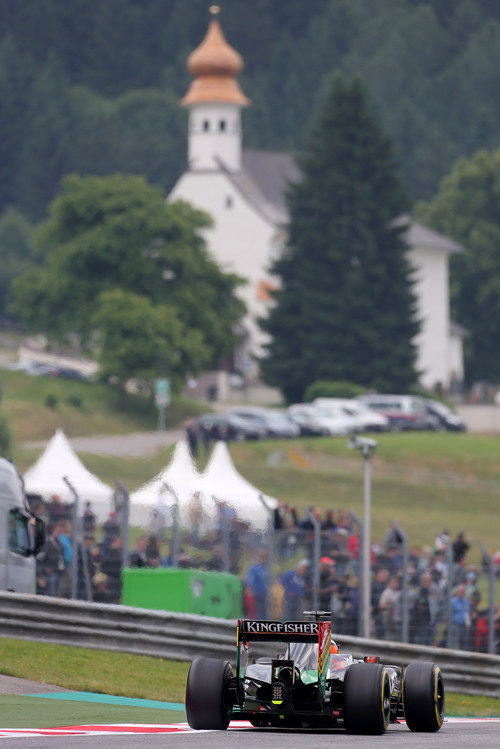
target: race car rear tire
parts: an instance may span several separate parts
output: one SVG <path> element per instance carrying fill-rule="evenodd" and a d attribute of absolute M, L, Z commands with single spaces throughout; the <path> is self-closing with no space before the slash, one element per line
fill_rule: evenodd
<path fill-rule="evenodd" d="M 360 734 L 383 734 L 387 729 L 390 719 L 391 699 L 389 675 L 387 670 L 382 664 L 356 663 L 349 667 L 345 674 L 344 685 L 344 726 L 349 733 Z"/>
<path fill-rule="evenodd" d="M 232 707 L 229 698 L 229 682 L 233 675 L 232 667 L 228 661 L 218 659 L 201 657 L 194 660 L 190 666 L 186 686 L 186 700 L 185 698 L 187 720 L 191 728 L 201 730 L 226 730 L 228 726 Z"/>
<path fill-rule="evenodd" d="M 431 662 L 415 662 L 408 665 L 404 672 L 402 696 L 405 718 L 408 728 L 414 732 L 435 732 L 440 729 L 444 721 L 445 697 L 443 680 L 441 672 L 438 666 Z"/>

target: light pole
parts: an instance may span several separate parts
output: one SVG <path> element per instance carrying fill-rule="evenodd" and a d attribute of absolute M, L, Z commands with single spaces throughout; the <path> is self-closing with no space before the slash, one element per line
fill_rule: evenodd
<path fill-rule="evenodd" d="M 370 634 L 370 595 L 371 591 L 370 578 L 370 550 L 371 512 L 371 458 L 377 447 L 377 442 L 372 439 L 354 436 L 349 439 L 348 447 L 352 449 L 358 449 L 362 453 L 364 460 L 364 516 L 362 540 L 362 634 L 363 638 L 369 638 Z"/>

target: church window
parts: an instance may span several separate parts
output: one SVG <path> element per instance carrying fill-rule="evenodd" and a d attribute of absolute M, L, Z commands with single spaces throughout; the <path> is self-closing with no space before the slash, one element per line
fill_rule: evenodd
<path fill-rule="evenodd" d="M 231 195 L 227 195 L 225 199 L 225 207 L 229 209 L 233 207 L 233 199 Z"/>
<path fill-rule="evenodd" d="M 223 132 L 226 130 L 226 121 L 222 119 L 222 120 L 219 121 L 219 129 L 222 133 Z"/>
<path fill-rule="evenodd" d="M 204 132 L 205 132 L 209 131 L 210 127 L 210 123 L 209 120 L 204 120 L 203 123 L 202 128 Z"/>

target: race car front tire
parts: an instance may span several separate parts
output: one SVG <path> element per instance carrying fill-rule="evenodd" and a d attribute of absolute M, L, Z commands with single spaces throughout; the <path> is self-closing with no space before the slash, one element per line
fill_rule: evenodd
<path fill-rule="evenodd" d="M 408 665 L 404 672 L 402 696 L 405 718 L 408 728 L 414 732 L 437 732 L 443 724 L 444 720 L 445 699 L 444 686 L 441 672 L 438 666 L 431 662 L 415 662 Z"/>
<path fill-rule="evenodd" d="M 345 674 L 344 685 L 344 726 L 349 733 L 360 734 L 383 734 L 387 729 L 390 719 L 391 699 L 389 675 L 386 668 L 382 664 L 356 663 L 349 667 Z"/>
<path fill-rule="evenodd" d="M 226 730 L 228 726 L 232 707 L 229 700 L 229 682 L 233 675 L 232 667 L 228 661 L 218 659 L 201 657 L 194 660 L 189 669 L 186 686 L 186 697 L 185 701 L 187 720 L 191 728 L 199 730 Z"/>

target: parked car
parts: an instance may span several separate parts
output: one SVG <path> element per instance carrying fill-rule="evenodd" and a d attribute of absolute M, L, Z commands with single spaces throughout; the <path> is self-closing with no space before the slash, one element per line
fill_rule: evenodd
<path fill-rule="evenodd" d="M 454 431 L 466 431 L 466 425 L 462 418 L 455 413 L 443 403 L 432 399 L 427 399 L 425 403 L 429 414 L 438 419 L 440 425 L 443 430 Z"/>
<path fill-rule="evenodd" d="M 357 420 L 345 410 L 344 406 L 340 404 L 339 400 L 334 398 L 321 398 L 314 401 L 312 405 L 316 408 L 319 408 L 325 414 L 337 420 L 343 421 L 344 425 L 344 434 L 353 434 L 360 430 Z"/>
<path fill-rule="evenodd" d="M 265 431 L 265 436 L 279 438 L 289 438 L 299 436 L 300 430 L 287 415 L 284 411 L 255 407 L 240 407 L 231 409 L 227 412 L 232 414 L 248 422 L 253 423 L 260 424 Z"/>
<path fill-rule="evenodd" d="M 332 436 L 345 436 L 354 432 L 353 420 L 344 414 L 334 414 L 328 409 L 321 408 L 309 403 L 303 403 L 301 404 L 295 404 L 289 407 L 288 411 L 292 417 L 296 414 L 308 414 L 313 417 L 317 424 L 324 430 L 324 434 Z"/>
<path fill-rule="evenodd" d="M 436 431 L 440 429 L 439 419 L 428 412 L 424 398 L 419 396 L 405 395 L 373 394 L 367 394 L 356 397 L 374 410 L 378 411 L 388 418 L 390 431 L 415 430 L 431 430 Z"/>
<path fill-rule="evenodd" d="M 360 400 L 339 398 L 316 398 L 313 404 L 327 409 L 330 405 L 337 407 L 350 418 L 354 419 L 355 427 L 357 432 L 375 431 L 385 431 L 389 429 L 389 419 L 381 413 L 372 409 L 369 405 Z"/>
<path fill-rule="evenodd" d="M 302 409 L 298 403 L 296 406 L 292 406 L 287 409 L 290 418 L 299 428 L 302 436 L 325 436 L 330 434 L 328 427 L 323 423 L 321 417 L 312 409 L 308 407 Z"/>
<path fill-rule="evenodd" d="M 261 425 L 251 421 L 243 419 L 234 414 L 230 413 L 220 414 L 211 413 L 200 416 L 196 419 L 196 423 L 201 430 L 208 430 L 211 437 L 215 440 L 225 439 L 230 440 L 244 440 L 259 439 L 266 436 L 266 431 Z"/>

